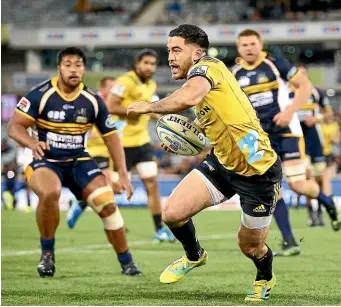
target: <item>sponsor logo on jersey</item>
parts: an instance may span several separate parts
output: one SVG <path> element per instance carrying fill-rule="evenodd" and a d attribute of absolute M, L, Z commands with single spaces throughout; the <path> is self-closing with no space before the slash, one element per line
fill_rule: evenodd
<path fill-rule="evenodd" d="M 204 75 L 204 76 L 206 75 L 208 70 L 208 66 L 205 66 L 201 65 L 203 66 L 198 66 L 192 69 L 189 73 L 188 77 L 200 75 Z"/>
<path fill-rule="evenodd" d="M 19 102 L 18 101 L 17 108 L 18 108 L 24 112 L 27 113 L 31 105 L 30 101 L 24 97 L 22 97 Z"/>
<path fill-rule="evenodd" d="M 63 107 L 64 110 L 74 109 L 76 107 L 74 105 L 68 104 L 64 104 Z"/>
<path fill-rule="evenodd" d="M 63 149 L 76 149 L 83 148 L 84 146 L 83 142 L 84 140 L 82 135 L 71 135 L 59 134 L 52 132 L 48 132 L 46 135 L 46 139 L 48 143 L 51 147 Z"/>
<path fill-rule="evenodd" d="M 58 121 L 66 120 L 65 119 L 65 115 L 66 115 L 65 111 L 54 111 L 52 110 L 48 112 L 47 115 L 48 118 L 51 119 Z"/>
<path fill-rule="evenodd" d="M 203 116 L 211 111 L 211 108 L 209 106 L 205 106 L 197 112 L 196 115 L 198 119 L 198 120 L 202 118 L 202 116 Z"/>
<path fill-rule="evenodd" d="M 111 93 L 120 97 L 122 96 L 126 88 L 126 86 L 121 84 L 119 84 L 117 83 L 113 88 L 111 91 Z"/>
<path fill-rule="evenodd" d="M 114 120 L 113 120 L 111 115 L 108 115 L 108 116 L 105 122 L 106 127 L 111 128 L 115 128 L 116 126 L 116 124 Z"/>
<path fill-rule="evenodd" d="M 253 212 L 258 213 L 265 213 L 267 211 L 266 207 L 262 204 L 253 209 Z"/>
<path fill-rule="evenodd" d="M 47 84 L 45 86 L 40 89 L 39 88 L 39 92 L 45 92 L 50 86 L 51 85 Z"/>
<path fill-rule="evenodd" d="M 246 87 L 250 85 L 250 78 L 243 76 L 239 78 L 238 81 L 239 85 L 243 88 L 244 87 Z"/>
<path fill-rule="evenodd" d="M 257 72 L 255 71 L 249 71 L 251 72 L 247 72 L 246 76 L 249 77 L 250 77 L 257 74 Z"/>

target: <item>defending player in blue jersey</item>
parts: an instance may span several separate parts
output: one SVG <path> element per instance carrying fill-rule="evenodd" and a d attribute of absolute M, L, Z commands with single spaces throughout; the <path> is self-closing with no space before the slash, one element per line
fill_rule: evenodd
<path fill-rule="evenodd" d="M 336 231 L 340 229 L 341 223 L 338 219 L 336 209 L 332 199 L 323 194 L 317 183 L 312 180 L 306 180 L 306 172 L 304 160 L 304 141 L 301 126 L 296 111 L 310 98 L 312 86 L 306 75 L 301 72 L 286 59 L 279 57 L 273 57 L 262 51 L 263 44 L 259 33 L 253 30 L 244 30 L 238 35 L 237 47 L 241 58 L 239 62 L 233 69 L 233 73 L 255 109 L 263 128 L 269 135 L 272 147 L 282 159 L 284 174 L 291 189 L 297 193 L 316 199 L 324 205 L 332 221 L 332 228 Z M 282 233 L 284 241 L 282 255 L 286 256 L 299 254 L 300 250 L 293 236 L 290 225 L 286 205 L 281 197 L 277 203 L 274 215 L 277 223 Z M 297 88 L 293 102 L 289 101 L 289 89 L 287 83 L 291 84 Z"/>
<path fill-rule="evenodd" d="M 123 219 L 115 203 L 112 189 L 107 184 L 104 176 L 86 150 L 87 137 L 94 123 L 100 132 L 113 160 L 120 177 L 119 181 L 123 189 L 127 190 L 128 200 L 132 195 L 133 189 L 128 177 L 123 149 L 116 133 L 115 124 L 112 120 L 102 99 L 95 93 L 82 83 L 84 77 L 86 60 L 84 53 L 78 48 L 70 47 L 60 51 L 58 55 L 58 76 L 40 84 L 19 101 L 15 112 L 8 126 L 8 135 L 23 146 L 31 149 L 34 157 L 33 162 L 25 169 L 25 175 L 29 185 L 39 198 L 37 210 L 37 223 L 39 228 L 42 253 L 38 269 L 40 277 L 53 276 L 55 271 L 55 256 L 54 251 L 55 235 L 59 222 L 59 208 L 58 203 L 61 193 L 62 186 L 68 187 L 77 199 L 86 201 L 99 216 L 102 220 L 109 243 L 112 244 L 122 268 L 122 274 L 129 275 L 140 275 L 141 273 L 134 263 L 128 248 Z M 31 137 L 27 130 L 31 127 L 37 131 L 38 138 Z"/>

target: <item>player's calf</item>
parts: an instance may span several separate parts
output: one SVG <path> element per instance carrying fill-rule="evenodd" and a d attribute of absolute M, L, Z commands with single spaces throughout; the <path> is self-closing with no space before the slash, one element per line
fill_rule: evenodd
<path fill-rule="evenodd" d="M 133 261 L 131 253 L 129 252 L 123 218 L 118 208 L 115 204 L 112 189 L 108 186 L 103 186 L 93 191 L 87 198 L 87 202 L 100 217 L 102 220 L 107 238 L 109 242 L 113 247 L 117 254 L 118 259 L 121 265 L 122 270 L 122 274 L 134 276 L 137 276 L 142 274 L 136 266 Z"/>
<path fill-rule="evenodd" d="M 270 226 L 272 216 L 256 217 L 250 216 L 244 213 L 242 214 L 242 223 L 238 235 L 238 243 L 241 250 L 245 255 L 253 261 L 257 269 L 257 272 L 255 280 L 250 291 L 245 299 L 247 301 L 262 301 L 268 299 L 271 291 L 275 284 L 275 278 L 272 271 L 273 254 L 270 248 L 266 244 L 266 239 Z"/>

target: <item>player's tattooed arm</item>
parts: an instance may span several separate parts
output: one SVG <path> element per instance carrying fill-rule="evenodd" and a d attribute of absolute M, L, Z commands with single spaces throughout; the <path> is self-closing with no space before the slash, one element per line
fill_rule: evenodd
<path fill-rule="evenodd" d="M 211 89 L 211 85 L 207 79 L 201 76 L 197 76 L 192 78 L 185 83 L 183 87 L 179 89 L 169 96 L 152 104 L 145 102 L 137 102 L 129 105 L 127 111 L 128 116 L 132 114 L 136 114 L 155 113 L 161 114 L 176 113 L 187 109 L 199 103 L 207 94 Z"/>

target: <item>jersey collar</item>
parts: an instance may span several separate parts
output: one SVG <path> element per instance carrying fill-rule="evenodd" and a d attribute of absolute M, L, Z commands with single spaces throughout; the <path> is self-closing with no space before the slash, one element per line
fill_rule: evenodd
<path fill-rule="evenodd" d="M 56 92 L 60 95 L 63 100 L 68 101 L 75 101 L 73 100 L 77 99 L 84 87 L 84 84 L 81 82 L 79 86 L 77 91 L 73 97 L 71 98 L 66 97 L 59 89 L 57 86 L 58 78 L 58 76 L 56 76 L 52 78 L 51 81 L 52 86 L 56 89 Z"/>
<path fill-rule="evenodd" d="M 267 55 L 267 53 L 262 51 L 260 54 L 260 55 L 258 59 L 253 65 L 248 65 L 242 58 L 239 63 L 244 69 L 249 70 L 255 69 L 258 65 L 259 66 L 266 57 Z"/>

